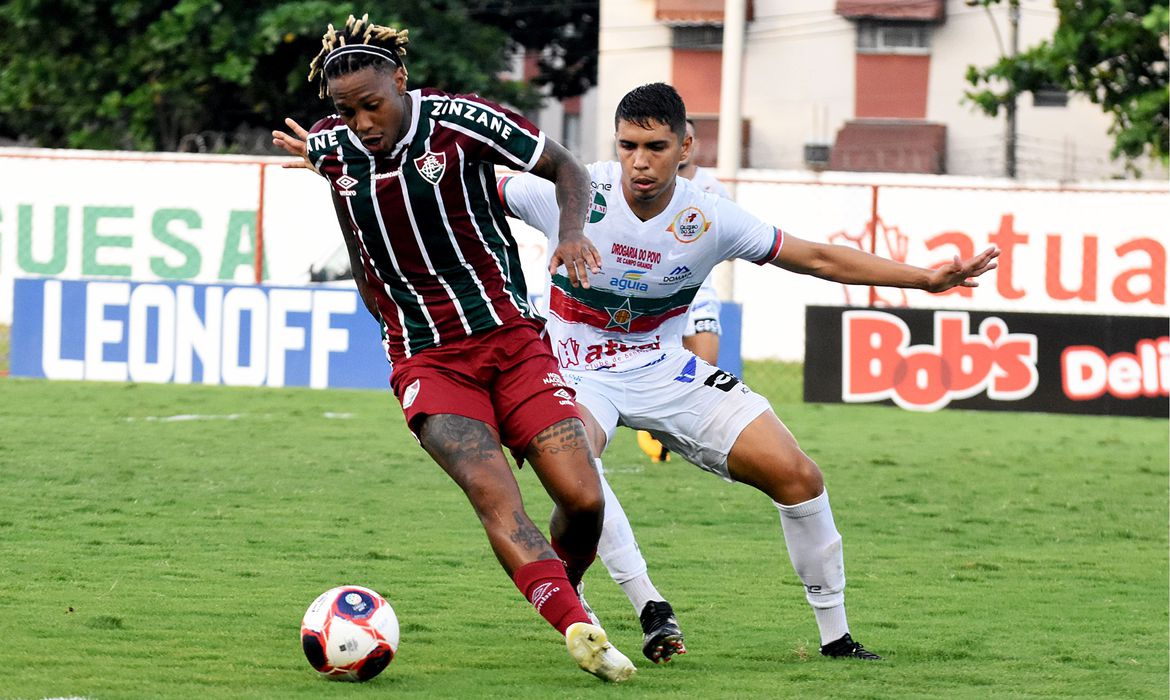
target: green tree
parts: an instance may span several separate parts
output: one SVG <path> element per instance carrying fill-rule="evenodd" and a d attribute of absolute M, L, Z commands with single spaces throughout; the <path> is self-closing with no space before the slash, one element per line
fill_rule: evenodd
<path fill-rule="evenodd" d="M 994 65 L 984 68 L 968 67 L 967 80 L 977 89 L 966 92 L 966 97 L 986 113 L 994 116 L 1019 94 L 1054 87 L 1084 95 L 1114 119 L 1109 132 L 1114 138 L 1113 158 L 1123 157 L 1130 163 L 1145 153 L 1167 164 L 1170 152 L 1168 72 L 1167 55 L 1168 27 L 1167 0 L 1055 0 L 1060 19 L 1053 37 L 1013 57 L 1004 56 Z M 1002 0 L 969 0 L 969 4 L 998 5 Z"/>
<path fill-rule="evenodd" d="M 0 36 L 4 37 L 3 63 L 0 67 L 0 135 L 26 138 L 41 146 L 87 148 L 175 149 L 184 135 L 206 131 L 230 132 L 241 126 L 271 128 L 287 115 L 308 123 L 328 109 L 306 79 L 309 60 L 317 53 L 326 23 L 342 23 L 348 14 L 368 12 L 377 23 L 409 27 L 415 47 L 407 50 L 411 83 L 460 92 L 473 92 L 523 108 L 534 106 L 540 98 L 531 86 L 498 77 L 508 64 L 509 38 L 504 30 L 474 19 L 463 2 L 444 0 L 373 0 L 358 8 L 355 3 L 324 0 L 296 0 L 272 3 L 222 2 L 218 0 L 14 0 L 0 5 Z"/>
<path fill-rule="evenodd" d="M 549 2 L 545 0 L 472 0 L 469 4 L 471 15 L 476 20 L 505 31 L 516 44 L 541 53 L 538 62 L 540 73 L 534 81 L 538 85 L 549 85 L 552 97 L 561 98 L 581 95 L 597 83 L 598 33 L 600 9 L 598 0 L 564 0 L 560 2 Z"/>

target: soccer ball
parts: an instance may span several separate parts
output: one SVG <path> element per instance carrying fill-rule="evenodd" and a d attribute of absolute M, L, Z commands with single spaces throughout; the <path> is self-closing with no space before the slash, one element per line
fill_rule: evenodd
<path fill-rule="evenodd" d="M 309 607 L 302 620 L 301 631 L 302 648 L 309 663 L 320 673 L 332 679 L 350 681 L 366 681 L 378 675 L 394 658 L 399 644 L 399 627 L 396 615 L 390 604 L 379 593 L 367 588 L 351 585 L 333 588 L 319 595 Z"/>

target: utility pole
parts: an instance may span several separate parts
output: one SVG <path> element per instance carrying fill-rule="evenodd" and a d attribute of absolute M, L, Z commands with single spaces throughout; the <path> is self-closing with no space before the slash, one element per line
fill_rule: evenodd
<path fill-rule="evenodd" d="M 739 173 L 742 162 L 742 83 L 743 61 L 746 27 L 746 10 L 747 0 L 725 0 L 719 123 L 718 128 L 717 177 L 724 183 L 732 197 L 736 196 Z M 715 268 L 715 284 L 720 299 L 734 299 L 734 268 L 732 262 L 725 262 Z"/>
<path fill-rule="evenodd" d="M 1014 180 L 1017 176 L 1017 101 L 1016 86 L 1012 83 L 1010 97 L 1006 105 L 1005 164 L 1005 176 Z M 1013 59 L 1018 55 L 1020 8 L 1020 0 L 1009 0 L 1008 14 L 1010 28 L 1008 56 Z"/>
<path fill-rule="evenodd" d="M 725 182 L 734 197 L 735 183 L 741 163 L 742 139 L 742 77 L 746 22 L 746 0 L 725 0 L 721 76 L 720 109 L 718 136 L 717 176 Z"/>

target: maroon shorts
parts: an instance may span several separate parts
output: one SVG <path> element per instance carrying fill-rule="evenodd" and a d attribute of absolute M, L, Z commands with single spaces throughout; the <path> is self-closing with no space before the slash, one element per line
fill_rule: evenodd
<path fill-rule="evenodd" d="M 417 435 L 424 418 L 431 415 L 454 414 L 483 422 L 497 429 L 502 444 L 522 455 L 534 437 L 548 427 L 569 418 L 580 418 L 572 389 L 567 386 L 560 375 L 557 362 L 535 323 L 517 322 L 443 346 L 427 349 L 394 365 L 390 385 L 403 408 L 409 428 Z"/>

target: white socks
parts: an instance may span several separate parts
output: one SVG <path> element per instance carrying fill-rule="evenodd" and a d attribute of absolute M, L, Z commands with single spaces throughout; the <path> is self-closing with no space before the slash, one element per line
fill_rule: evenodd
<path fill-rule="evenodd" d="M 775 504 L 779 512 L 785 541 L 793 567 L 805 587 L 807 600 L 813 608 L 820 632 L 822 646 L 839 638 L 849 631 L 844 605 L 845 580 L 841 537 L 835 526 L 826 490 L 818 496 L 805 502 L 793 505 Z"/>
<path fill-rule="evenodd" d="M 604 525 L 598 546 L 598 554 L 614 581 L 620 585 L 635 609 L 635 614 L 640 614 L 647 602 L 665 600 L 653 585 L 647 573 L 647 565 L 641 553 L 624 510 L 605 478 L 601 460 L 595 458 L 595 463 L 600 479 L 605 501 Z"/>
<path fill-rule="evenodd" d="M 818 626 L 822 645 L 837 640 L 849 631 L 844 604 L 845 580 L 841 537 L 835 526 L 826 490 L 809 501 L 789 506 L 775 503 L 779 513 L 785 541 L 793 567 L 805 587 L 807 599 L 813 609 Z M 605 515 L 603 528 L 598 547 L 598 554 L 614 581 L 620 585 L 639 615 L 647 602 L 665 600 L 652 583 L 647 573 L 647 564 L 641 553 L 624 510 L 605 478 L 601 460 L 595 459 L 605 500 Z"/>

